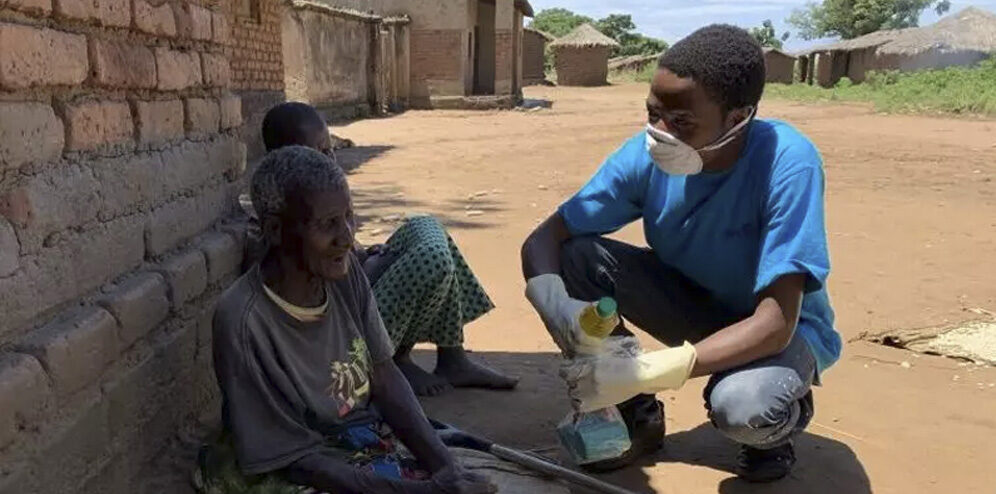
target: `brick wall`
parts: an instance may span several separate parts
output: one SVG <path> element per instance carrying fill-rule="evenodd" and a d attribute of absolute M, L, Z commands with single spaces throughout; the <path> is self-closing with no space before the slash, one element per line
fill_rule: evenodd
<path fill-rule="evenodd" d="M 284 72 L 281 43 L 281 20 L 285 6 L 280 0 L 248 0 L 253 7 L 246 12 L 239 8 L 240 2 L 228 3 L 229 14 L 227 18 L 230 25 L 231 46 L 229 53 L 231 61 L 233 90 L 242 98 L 242 111 L 245 121 L 242 136 L 248 147 L 247 154 L 251 161 L 263 156 L 264 150 L 259 132 L 263 117 L 268 109 L 286 99 L 284 92 Z"/>
<path fill-rule="evenodd" d="M 545 79 L 545 55 L 544 57 L 546 40 L 541 34 L 526 29 L 523 34 L 523 52 L 522 59 L 524 84 L 529 84 L 541 82 Z"/>
<path fill-rule="evenodd" d="M 413 105 L 422 107 L 429 106 L 429 95 L 462 95 L 464 91 L 462 56 L 465 32 L 461 30 L 421 30 L 413 28 L 410 34 L 410 52 L 411 96 Z"/>
<path fill-rule="evenodd" d="M 232 48 L 229 15 L 208 4 L 135 0 L 18 0 L 0 4 L 0 494 L 134 492 L 148 463 L 193 417 L 218 408 L 210 361 L 210 316 L 217 293 L 235 276 L 241 255 L 237 225 L 224 220 L 234 209 L 235 186 L 245 170 L 245 147 L 237 134 L 242 122 L 240 98 L 231 93 L 235 74 L 228 54 Z"/>
<path fill-rule="evenodd" d="M 515 46 L 513 41 L 514 33 L 512 29 L 498 29 L 495 33 L 495 94 L 501 95 L 512 94 L 513 90 L 513 77 L 514 65 L 516 62 L 516 55 L 514 51 Z"/>
<path fill-rule="evenodd" d="M 593 47 L 591 48 L 559 48 L 555 54 L 555 63 L 558 85 L 567 86 L 597 86 L 607 84 L 608 61 L 609 47 Z"/>

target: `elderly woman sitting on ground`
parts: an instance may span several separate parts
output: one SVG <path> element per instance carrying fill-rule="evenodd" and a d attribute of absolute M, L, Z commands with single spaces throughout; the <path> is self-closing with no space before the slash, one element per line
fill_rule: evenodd
<path fill-rule="evenodd" d="M 359 493 L 488 493 L 496 490 L 488 480 L 459 466 L 430 426 L 410 386 L 392 358 L 394 351 L 366 277 L 353 249 L 355 225 L 349 188 L 343 170 L 324 154 L 306 147 L 290 146 L 269 153 L 252 178 L 251 195 L 268 248 L 261 262 L 256 264 L 221 297 L 214 319 L 214 352 L 216 372 L 223 396 L 223 417 L 242 473 L 336 494 Z M 396 446 L 395 437 L 404 443 L 414 460 Z"/>

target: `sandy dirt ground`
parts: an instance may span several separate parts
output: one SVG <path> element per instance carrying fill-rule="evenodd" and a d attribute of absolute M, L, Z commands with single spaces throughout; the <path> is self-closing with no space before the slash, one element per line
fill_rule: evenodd
<path fill-rule="evenodd" d="M 816 390 L 817 411 L 813 424 L 797 445 L 799 462 L 791 477 L 779 483 L 760 487 L 739 482 L 732 473 L 736 450 L 707 423 L 700 394 L 705 379 L 694 380 L 680 392 L 661 395 L 667 405 L 668 437 L 665 448 L 655 459 L 607 477 L 636 492 L 679 493 L 916 493 L 923 492 L 996 493 L 996 369 L 859 341 L 860 333 L 953 324 L 981 317 L 972 308 L 996 309 L 996 122 L 905 116 L 882 116 L 860 106 L 808 106 L 765 100 L 761 115 L 788 120 L 812 137 L 824 155 L 828 180 L 828 226 L 833 266 L 830 288 L 846 345 L 841 361 L 824 375 L 824 386 Z M 365 221 L 359 238 L 368 241 L 386 238 L 398 214 L 432 212 L 444 220 L 499 308 L 467 328 L 467 344 L 480 358 L 523 379 L 518 391 L 507 393 L 460 391 L 424 402 L 430 414 L 508 444 L 557 454 L 553 428 L 567 410 L 554 347 L 523 296 L 518 247 L 531 229 L 585 181 L 609 153 L 641 128 L 646 87 L 640 84 L 593 89 L 529 88 L 526 97 L 553 100 L 554 109 L 531 112 L 409 112 L 393 118 L 362 121 L 333 129 L 360 146 L 341 155 L 341 161 L 354 168 L 350 177 L 358 212 Z M 639 226 L 628 227 L 616 236 L 632 243 L 644 243 Z M 431 366 L 432 352 L 423 349 L 418 358 Z"/>

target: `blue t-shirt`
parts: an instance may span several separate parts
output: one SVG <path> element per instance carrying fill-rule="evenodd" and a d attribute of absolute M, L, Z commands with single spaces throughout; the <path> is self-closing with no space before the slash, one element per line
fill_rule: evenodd
<path fill-rule="evenodd" d="M 732 170 L 688 176 L 669 175 L 655 166 L 645 146 L 645 132 L 640 132 L 612 154 L 579 192 L 560 207 L 559 212 L 573 235 L 610 233 L 641 217 L 647 242 L 660 259 L 709 291 L 716 299 L 738 313 L 753 314 L 758 294 L 783 275 L 803 273 L 807 277 L 798 330 L 812 349 L 820 372 L 834 363 L 840 356 L 841 339 L 834 327 L 834 314 L 824 285 L 830 270 L 824 218 L 824 175 L 820 153 L 806 137 L 785 122 L 756 119 L 749 127 L 745 149 Z"/>

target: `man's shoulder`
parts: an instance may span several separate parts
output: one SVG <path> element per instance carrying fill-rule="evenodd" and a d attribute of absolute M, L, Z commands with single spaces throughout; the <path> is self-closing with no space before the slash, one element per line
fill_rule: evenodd
<path fill-rule="evenodd" d="M 809 138 L 789 123 L 778 120 L 761 119 L 755 122 L 753 132 L 752 153 L 760 160 L 770 163 L 770 173 L 772 178 L 789 176 L 804 170 L 820 170 L 822 166 L 822 158 L 817 148 Z"/>

